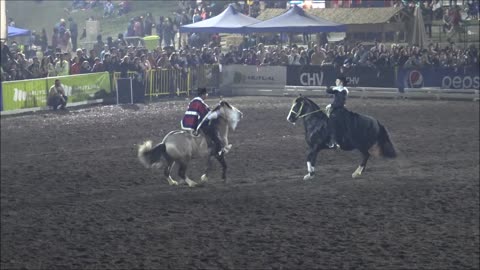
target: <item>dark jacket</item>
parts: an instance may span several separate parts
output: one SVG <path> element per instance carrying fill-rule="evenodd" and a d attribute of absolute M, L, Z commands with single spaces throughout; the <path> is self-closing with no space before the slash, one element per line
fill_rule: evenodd
<path fill-rule="evenodd" d="M 331 105 L 332 107 L 332 109 L 339 108 L 343 108 L 346 102 L 346 99 L 348 95 L 348 89 L 342 86 L 338 86 L 333 88 L 327 88 L 326 92 L 329 94 L 333 94 L 334 96 L 334 100 Z"/>

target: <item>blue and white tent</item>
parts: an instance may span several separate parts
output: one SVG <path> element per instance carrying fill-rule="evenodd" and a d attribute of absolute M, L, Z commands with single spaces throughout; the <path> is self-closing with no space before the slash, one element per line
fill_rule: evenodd
<path fill-rule="evenodd" d="M 329 21 L 309 14 L 299 7 L 295 5 L 286 12 L 280 15 L 265 21 L 244 27 L 247 33 L 265 32 L 288 33 L 309 33 L 332 32 L 345 32 L 348 28 L 344 25 Z"/>
<path fill-rule="evenodd" d="M 216 16 L 202 21 L 191 24 L 185 25 L 180 27 L 180 32 L 185 33 L 185 32 L 206 33 L 238 33 L 242 34 L 245 33 L 245 26 L 257 23 L 261 21 L 243 14 L 235 10 L 235 8 L 230 4 L 223 12 Z"/>
<path fill-rule="evenodd" d="M 30 30 L 18 28 L 10 26 L 8 26 L 8 37 L 25 36 L 31 35 L 30 34 Z"/>

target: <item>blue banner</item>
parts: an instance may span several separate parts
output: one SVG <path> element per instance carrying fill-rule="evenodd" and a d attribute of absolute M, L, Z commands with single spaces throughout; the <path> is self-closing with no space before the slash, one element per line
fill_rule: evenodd
<path fill-rule="evenodd" d="M 336 78 L 339 76 L 344 76 L 348 82 L 347 86 L 356 87 L 394 87 L 395 75 L 395 69 L 391 68 L 358 67 L 345 67 L 335 68 L 332 66 L 287 66 L 287 85 L 304 86 L 334 86 Z"/>
<path fill-rule="evenodd" d="M 480 85 L 479 70 L 475 68 L 420 68 L 416 69 L 399 69 L 398 74 L 397 86 L 401 89 L 406 88 L 438 87 L 444 89 L 479 89 Z"/>

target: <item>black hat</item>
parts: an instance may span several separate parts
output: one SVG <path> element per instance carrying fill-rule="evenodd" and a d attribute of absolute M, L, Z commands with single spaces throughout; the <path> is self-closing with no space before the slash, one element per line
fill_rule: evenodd
<path fill-rule="evenodd" d="M 207 89 L 205 88 L 198 88 L 197 90 L 198 96 L 200 96 L 206 94 L 207 94 Z"/>
<path fill-rule="evenodd" d="M 341 82 L 342 81 L 343 86 L 346 86 L 348 82 L 347 83 L 347 79 L 343 76 L 337 76 L 337 80 L 338 78 Z"/>

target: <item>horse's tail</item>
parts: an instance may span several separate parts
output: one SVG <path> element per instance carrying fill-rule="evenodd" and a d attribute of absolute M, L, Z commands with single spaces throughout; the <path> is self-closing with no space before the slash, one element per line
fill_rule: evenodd
<path fill-rule="evenodd" d="M 140 145 L 138 149 L 138 157 L 140 161 L 146 168 L 150 168 L 153 164 L 159 161 L 164 154 L 166 154 L 166 147 L 164 143 L 159 144 L 154 147 L 152 147 L 152 141 L 149 140 Z"/>
<path fill-rule="evenodd" d="M 395 148 L 392 142 L 389 137 L 389 135 L 387 131 L 384 126 L 379 123 L 380 130 L 378 138 L 378 142 L 381 150 L 381 155 L 386 158 L 395 158 L 397 155 Z"/>

